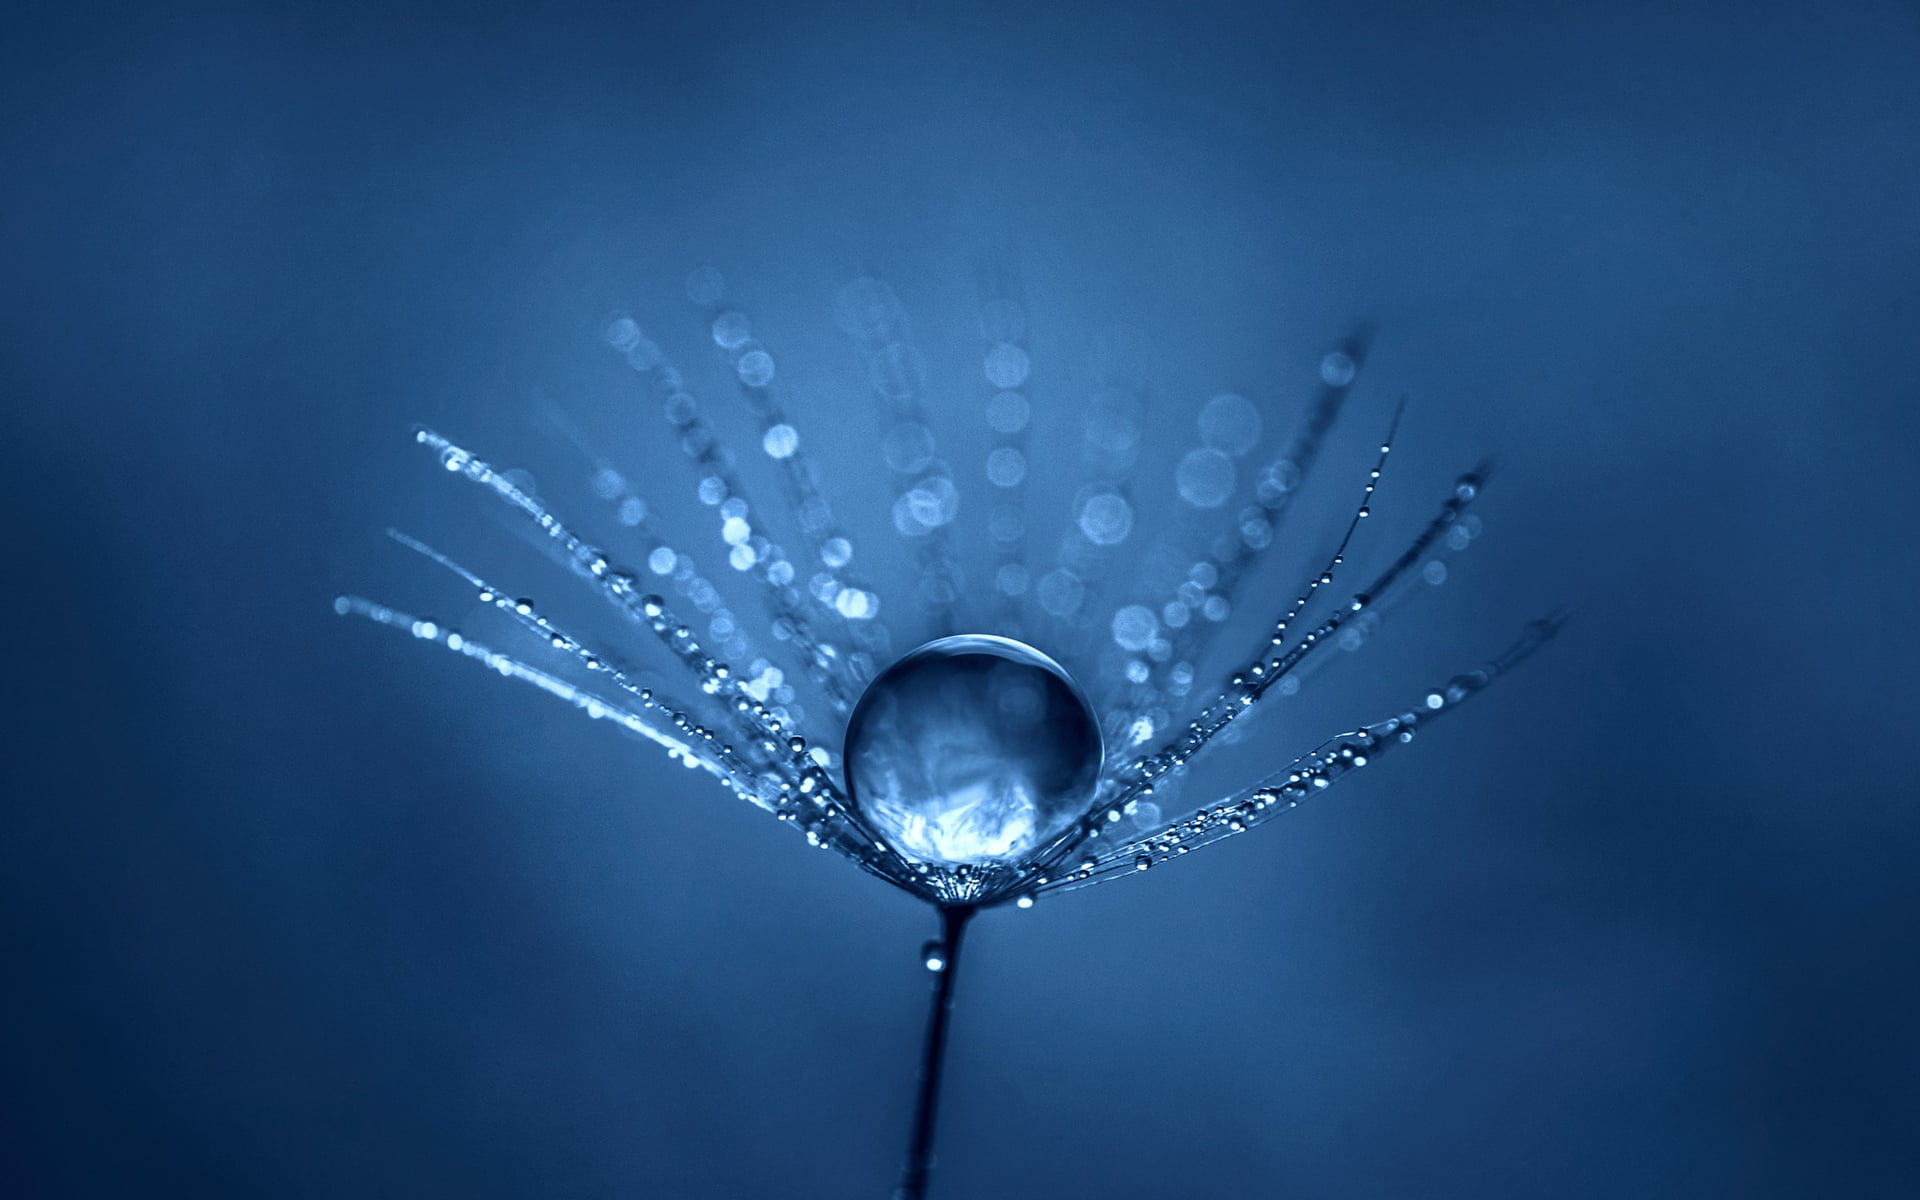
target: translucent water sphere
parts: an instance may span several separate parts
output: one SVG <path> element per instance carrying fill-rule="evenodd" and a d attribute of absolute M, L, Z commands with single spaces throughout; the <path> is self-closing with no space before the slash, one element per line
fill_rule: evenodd
<path fill-rule="evenodd" d="M 878 832 L 908 858 L 944 865 L 1019 861 L 1073 824 L 1091 803 L 1103 759 L 1100 731 L 1088 701 L 1059 664 L 1027 645 L 1002 637 L 969 634 L 929 642 L 892 665 L 867 686 L 850 719 L 845 749 L 850 800 Z"/>

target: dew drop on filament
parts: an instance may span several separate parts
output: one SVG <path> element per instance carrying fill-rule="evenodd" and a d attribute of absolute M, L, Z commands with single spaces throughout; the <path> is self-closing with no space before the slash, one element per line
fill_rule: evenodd
<path fill-rule="evenodd" d="M 1007 638 L 974 635 L 943 638 L 911 652 L 877 677 L 859 701 L 849 722 L 845 758 L 850 799 L 877 832 L 909 859 L 945 865 L 1018 862 L 1066 830 L 1088 810 L 1103 758 L 1099 729 L 1088 702 L 1062 668 L 1033 648 Z"/>

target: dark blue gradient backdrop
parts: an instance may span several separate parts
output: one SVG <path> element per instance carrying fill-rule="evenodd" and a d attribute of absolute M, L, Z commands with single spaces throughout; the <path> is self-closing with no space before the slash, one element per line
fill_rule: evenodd
<path fill-rule="evenodd" d="M 908 579 L 865 396 L 830 314 L 833 288 L 864 272 L 889 278 L 915 314 L 969 521 L 986 491 L 972 262 L 984 244 L 1016 247 L 1034 323 L 1037 500 L 1064 514 L 1089 344 L 1119 326 L 1150 355 L 1154 396 L 1138 543 L 1167 522 L 1168 473 L 1205 397 L 1232 388 L 1260 402 L 1272 438 L 1302 412 L 1317 355 L 1358 318 L 1380 334 L 1324 475 L 1231 627 L 1249 637 L 1326 544 L 1395 396 L 1414 400 L 1359 559 L 1381 564 L 1463 465 L 1497 454 L 1481 540 L 1370 644 L 1316 677 L 1210 777 L 1222 784 L 1408 701 L 1560 603 L 1575 611 L 1561 642 L 1413 746 L 1270 827 L 1134 881 L 983 917 L 968 940 L 937 1185 L 939 1197 L 1896 1197 L 1915 1188 L 1916 759 L 1913 713 L 1920 165 L 1920 16 L 1911 4 L 1642 4 L 619 6 L 526 12 L 388 5 L 10 7 L 0 51 L 7 745 L 1 791 L 0 1190 L 24 1197 L 882 1197 L 898 1169 L 927 982 L 915 959 L 932 914 L 599 724 L 419 644 L 331 614 L 333 595 L 356 590 L 458 620 L 460 595 L 380 536 L 394 523 L 581 613 L 571 582 L 406 441 L 423 420 L 579 498 L 544 413 L 565 411 L 697 540 L 709 529 L 660 420 L 599 336 L 608 312 L 630 310 L 682 360 L 715 369 L 681 281 L 716 264 L 778 354 L 796 416 L 889 596 Z"/>

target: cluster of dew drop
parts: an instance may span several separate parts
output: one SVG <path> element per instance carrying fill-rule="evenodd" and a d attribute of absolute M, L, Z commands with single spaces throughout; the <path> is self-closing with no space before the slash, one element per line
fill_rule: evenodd
<path fill-rule="evenodd" d="M 1481 472 L 1465 474 L 1413 544 L 1344 607 L 1292 640 L 1288 632 L 1342 565 L 1355 532 L 1368 515 L 1401 415 L 1398 409 L 1333 556 L 1276 621 L 1266 643 L 1182 729 L 1149 752 L 1112 758 L 1086 817 L 1021 863 L 926 863 L 904 855 L 873 831 L 836 778 L 837 754 L 802 733 L 804 713 L 776 666 L 757 658 L 743 674 L 712 653 L 665 599 L 572 530 L 510 476 L 430 429 L 415 432 L 446 468 L 525 516 L 625 619 L 644 628 L 687 670 L 725 728 L 702 721 L 691 704 L 656 693 L 536 609 L 424 544 L 397 532 L 395 539 L 462 578 L 479 598 L 582 668 L 602 690 L 583 688 L 428 620 L 358 597 L 341 597 L 336 609 L 403 630 L 535 686 L 645 738 L 870 872 L 940 904 L 1033 904 L 1036 896 L 1141 871 L 1258 824 L 1412 738 L 1419 724 L 1458 704 L 1551 636 L 1558 620 L 1538 622 L 1503 656 L 1426 694 L 1423 713 L 1411 710 L 1330 741 L 1249 789 L 1167 822 L 1154 796 L 1276 686 L 1297 687 L 1297 669 L 1333 640 L 1353 649 L 1383 597 L 1415 572 L 1430 584 L 1445 580 L 1445 559 L 1426 556 L 1439 543 L 1458 550 L 1479 531 L 1465 511 L 1481 490 Z M 698 501 L 716 511 L 729 567 L 759 585 L 774 640 L 793 648 L 833 713 L 846 715 L 890 644 L 878 596 L 858 575 L 851 540 L 835 521 L 815 468 L 775 388 L 776 362 L 716 280 L 696 271 L 688 295 L 707 308 L 711 331 L 761 429 L 761 448 L 776 466 L 804 545 L 796 560 L 766 533 L 736 467 L 681 373 L 629 317 L 610 320 L 605 339 L 645 381 L 696 474 Z M 1003 293 L 982 308 L 993 447 L 985 468 L 999 498 L 991 519 L 1002 618 L 1015 633 L 1029 588 L 1060 639 L 1079 643 L 1094 626 L 1082 612 L 1132 525 L 1130 488 L 1141 400 L 1136 379 L 1123 370 L 1103 380 L 1088 411 L 1084 467 L 1090 472 L 1057 568 L 1035 581 L 1024 562 L 1028 358 L 1023 309 Z M 1165 704 L 1188 694 L 1198 615 L 1216 625 L 1231 611 L 1230 591 L 1271 537 L 1353 381 L 1365 340 L 1351 339 L 1321 362 L 1322 391 L 1304 433 L 1262 473 L 1258 504 L 1235 514 L 1236 536 L 1214 539 L 1165 606 L 1122 605 L 1108 623 L 1114 644 L 1133 654 L 1122 672 L 1133 692 L 1107 709 L 1107 726 L 1128 748 L 1152 741 Z M 867 355 L 870 380 L 888 423 L 888 461 L 895 477 L 895 528 L 918 547 L 922 606 L 939 621 L 950 617 L 958 577 L 944 533 L 958 507 L 950 470 L 937 456 L 919 404 L 926 366 L 909 338 L 904 311 L 886 286 L 866 279 L 842 293 L 841 322 Z M 651 531 L 646 504 L 604 463 L 595 475 L 595 493 L 617 504 L 619 523 L 642 534 L 648 569 L 673 581 L 705 614 L 722 651 L 743 659 L 752 643 L 692 560 Z M 1250 447 L 1247 401 L 1224 393 L 1202 411 L 1203 447 L 1184 456 L 1175 474 L 1181 499 L 1196 513 L 1222 506 L 1234 466 L 1221 446 Z"/>

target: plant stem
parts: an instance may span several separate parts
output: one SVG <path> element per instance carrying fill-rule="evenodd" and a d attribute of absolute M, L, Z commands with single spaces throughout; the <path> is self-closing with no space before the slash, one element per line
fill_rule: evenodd
<path fill-rule="evenodd" d="M 933 1144 L 955 980 L 964 932 L 976 910 L 970 905 L 941 907 L 943 967 L 937 974 L 919 1074 L 917 1096 L 906 1164 L 900 1184 L 894 1194 L 894 1200 L 924 1200 L 933 1160 Z"/>

